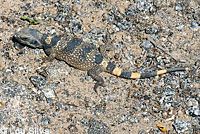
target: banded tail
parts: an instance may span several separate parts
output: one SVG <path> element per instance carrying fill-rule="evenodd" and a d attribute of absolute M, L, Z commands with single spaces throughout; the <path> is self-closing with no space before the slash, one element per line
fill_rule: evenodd
<path fill-rule="evenodd" d="M 120 77 L 122 78 L 129 79 L 141 79 L 153 77 L 163 74 L 173 72 L 182 71 L 186 71 L 189 69 L 185 67 L 176 68 L 172 68 L 156 71 L 144 73 L 135 73 L 130 71 L 126 71 L 120 68 L 114 64 L 106 60 L 103 60 L 101 63 L 101 65 L 106 69 L 106 73 L 107 72 Z"/>

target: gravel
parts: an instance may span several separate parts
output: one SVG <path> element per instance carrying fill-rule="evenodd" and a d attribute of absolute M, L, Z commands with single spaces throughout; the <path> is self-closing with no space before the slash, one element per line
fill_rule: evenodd
<path fill-rule="evenodd" d="M 49 133 L 59 133 L 102 134 L 117 133 L 145 134 L 154 133 L 159 134 L 163 133 L 155 126 L 158 124 L 163 124 L 170 133 L 200 133 L 199 116 L 200 118 L 200 72 L 199 68 L 200 64 L 199 57 L 200 43 L 200 18 L 199 1 L 185 0 L 172 0 L 166 1 L 144 0 L 126 1 L 76 0 L 64 0 L 58 1 L 44 0 L 40 1 L 34 0 L 29 1 L 23 0 L 8 0 L 2 2 L 0 6 L 0 81 L 0 134 L 3 129 L 22 130 L 39 129 L 48 130 Z M 81 38 L 86 42 L 97 46 L 98 48 L 104 45 L 113 45 L 113 50 L 106 51 L 105 57 L 109 60 L 115 63 L 125 70 L 130 70 L 134 72 L 144 72 L 173 67 L 189 67 L 189 72 L 178 72 L 166 74 L 153 78 L 137 80 L 129 80 L 116 77 L 107 73 L 102 73 L 101 75 L 105 81 L 107 87 L 100 87 L 97 95 L 93 90 L 95 81 L 84 72 L 67 65 L 65 62 L 56 60 L 43 62 L 43 59 L 47 57 L 42 49 L 34 49 L 18 44 L 14 44 L 12 40 L 13 34 L 22 27 L 31 27 L 48 34 L 59 34 L 67 37 L 74 36 Z M 33 25 L 28 21 L 21 19 L 22 16 L 33 18 L 39 22 L 37 25 Z M 155 40 L 156 44 L 149 41 L 149 37 Z"/>

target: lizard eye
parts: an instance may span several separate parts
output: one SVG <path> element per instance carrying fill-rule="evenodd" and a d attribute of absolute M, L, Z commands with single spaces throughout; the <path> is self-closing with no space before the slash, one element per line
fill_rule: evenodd
<path fill-rule="evenodd" d="M 38 45 L 38 44 L 37 40 L 32 40 L 34 39 L 30 40 L 29 41 L 30 44 Z"/>
<path fill-rule="evenodd" d="M 29 38 L 27 37 L 21 37 L 21 39 L 25 41 L 29 41 Z"/>

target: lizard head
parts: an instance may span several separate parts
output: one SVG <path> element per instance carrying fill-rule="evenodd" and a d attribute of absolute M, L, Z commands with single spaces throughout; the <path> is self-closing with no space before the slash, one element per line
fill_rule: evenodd
<path fill-rule="evenodd" d="M 42 35 L 38 30 L 29 28 L 25 27 L 27 28 L 23 28 L 15 33 L 13 37 L 14 42 L 17 42 L 25 46 L 31 47 L 34 48 L 43 48 L 43 46 L 40 40 L 41 40 Z"/>

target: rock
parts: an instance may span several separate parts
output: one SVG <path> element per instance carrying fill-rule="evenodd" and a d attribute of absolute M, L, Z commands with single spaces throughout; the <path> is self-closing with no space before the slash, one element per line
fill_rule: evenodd
<path fill-rule="evenodd" d="M 54 88 L 55 90 L 58 85 L 57 83 L 53 83 L 47 82 L 45 78 L 42 76 L 32 76 L 31 75 L 30 80 L 36 88 L 37 88 L 43 92 L 46 98 L 52 98 L 54 99 L 56 95 L 55 94 Z"/>
<path fill-rule="evenodd" d="M 143 44 L 139 45 L 146 50 L 150 50 L 153 46 L 151 42 L 149 41 L 145 41 L 141 43 Z"/>
<path fill-rule="evenodd" d="M 102 121 L 98 121 L 94 119 L 90 119 L 89 121 L 89 125 L 88 134 L 110 134 L 111 132 L 110 128 L 104 123 Z"/>
<path fill-rule="evenodd" d="M 193 129 L 190 127 L 192 127 L 190 122 L 189 121 L 179 120 L 175 120 L 174 124 L 173 125 L 174 128 L 177 133 L 182 133 L 190 129 Z"/>
<path fill-rule="evenodd" d="M 51 123 L 50 119 L 46 117 L 43 117 L 41 121 L 41 122 L 43 126 L 47 125 Z"/>
<path fill-rule="evenodd" d="M 187 102 L 187 105 L 188 107 L 186 111 L 186 114 L 192 116 L 192 117 L 196 117 L 200 116 L 200 110 L 199 106 L 200 108 L 198 101 L 194 98 L 189 98 Z"/>

